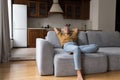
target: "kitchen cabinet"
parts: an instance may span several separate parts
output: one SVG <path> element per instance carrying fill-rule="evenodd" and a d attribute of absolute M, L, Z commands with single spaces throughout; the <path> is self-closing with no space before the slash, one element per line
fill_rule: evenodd
<path fill-rule="evenodd" d="M 47 2 L 33 1 L 28 1 L 28 17 L 47 17 L 48 13 L 48 11 Z"/>
<path fill-rule="evenodd" d="M 64 18 L 71 19 L 80 19 L 81 17 L 80 13 L 81 14 L 80 6 L 75 4 L 65 4 L 65 9 Z"/>
<path fill-rule="evenodd" d="M 73 6 L 69 4 L 65 4 L 65 7 L 64 18 L 73 18 Z"/>
<path fill-rule="evenodd" d="M 27 4 L 27 1 L 29 0 L 13 0 L 13 4 Z"/>
<path fill-rule="evenodd" d="M 29 1 L 28 4 L 28 16 L 30 16 L 34 17 L 38 15 L 37 6 L 37 2 L 35 1 Z"/>
<path fill-rule="evenodd" d="M 80 16 L 81 14 L 81 19 L 85 20 L 89 19 L 90 13 L 90 0 L 81 0 L 81 12 Z"/>
<path fill-rule="evenodd" d="M 45 29 L 28 29 L 28 42 L 27 40 L 28 44 L 28 47 L 36 47 L 36 38 L 45 38 L 45 37 L 47 34 L 47 30 Z"/>
<path fill-rule="evenodd" d="M 75 1 L 71 0 L 59 0 L 59 2 L 64 12 L 64 18 L 69 19 L 80 19 L 85 20 L 89 19 L 89 12 L 90 4 L 90 0 L 73 0 Z"/>
<path fill-rule="evenodd" d="M 48 13 L 48 11 L 47 7 L 48 9 L 47 4 L 46 2 L 39 2 L 38 5 L 38 10 L 39 8 L 38 12 L 39 10 L 38 15 L 40 17 L 47 17 Z"/>
<path fill-rule="evenodd" d="M 89 12 L 90 4 L 90 0 L 59 0 L 59 3 L 62 8 L 64 13 L 63 14 L 65 19 L 75 19 L 88 20 L 89 18 Z M 53 1 L 54 0 L 13 0 L 13 3 L 22 4 L 27 4 L 28 8 L 28 17 L 44 18 L 48 17 L 48 13 L 52 5 Z"/>

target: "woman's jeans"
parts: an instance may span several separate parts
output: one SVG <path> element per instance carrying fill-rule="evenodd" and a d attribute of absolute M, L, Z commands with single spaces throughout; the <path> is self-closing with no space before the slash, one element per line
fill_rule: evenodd
<path fill-rule="evenodd" d="M 65 51 L 73 52 L 73 56 L 74 60 L 75 70 L 81 70 L 81 52 L 86 53 L 91 53 L 99 51 L 98 50 L 98 46 L 95 44 L 83 45 L 79 46 L 74 42 L 69 42 L 65 43 L 63 48 L 64 48 Z"/>

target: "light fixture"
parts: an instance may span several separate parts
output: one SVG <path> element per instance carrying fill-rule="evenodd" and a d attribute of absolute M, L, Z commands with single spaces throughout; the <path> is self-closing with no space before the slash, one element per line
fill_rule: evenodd
<path fill-rule="evenodd" d="M 58 0 L 53 0 L 53 3 L 51 8 L 50 9 L 49 14 L 54 13 L 63 13 L 63 11 L 58 2 Z"/>

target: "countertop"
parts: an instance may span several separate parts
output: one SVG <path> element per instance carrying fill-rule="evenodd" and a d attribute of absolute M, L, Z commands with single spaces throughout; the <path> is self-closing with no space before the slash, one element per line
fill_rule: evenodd
<path fill-rule="evenodd" d="M 26 28 L 29 29 L 42 29 L 49 30 L 53 30 L 53 28 Z"/>
<path fill-rule="evenodd" d="M 54 30 L 52 29 L 54 28 L 26 28 L 29 29 L 44 29 L 50 31 Z M 89 29 L 85 30 L 78 30 L 81 31 L 103 31 L 101 30 L 94 30 Z"/>
<path fill-rule="evenodd" d="M 48 29 L 46 28 L 26 28 L 29 29 Z"/>

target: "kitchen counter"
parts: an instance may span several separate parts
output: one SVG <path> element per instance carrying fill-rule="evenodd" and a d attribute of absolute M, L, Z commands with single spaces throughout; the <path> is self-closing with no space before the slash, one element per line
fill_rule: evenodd
<path fill-rule="evenodd" d="M 53 28 L 48 28 L 36 27 L 30 27 L 26 29 L 44 29 L 48 31 L 51 30 L 53 30 Z M 82 30 L 78 29 L 81 31 L 85 31 L 86 30 Z M 88 31 L 88 30 L 87 29 L 87 31 Z"/>
<path fill-rule="evenodd" d="M 28 28 L 27 31 L 28 39 L 27 37 L 28 42 L 27 40 L 28 44 L 28 47 L 36 47 L 36 38 L 43 38 L 44 39 L 47 34 L 48 30 L 49 29 L 43 28 Z"/>
<path fill-rule="evenodd" d="M 26 28 L 30 30 L 35 29 L 41 29 L 49 31 L 54 29 L 52 28 Z"/>
<path fill-rule="evenodd" d="M 29 29 L 48 29 L 46 28 L 26 28 Z"/>
<path fill-rule="evenodd" d="M 26 28 L 29 29 L 43 29 L 49 31 L 53 31 L 53 28 Z M 81 30 L 79 28 L 79 31 L 103 31 L 101 30 L 91 30 L 93 29 Z"/>

